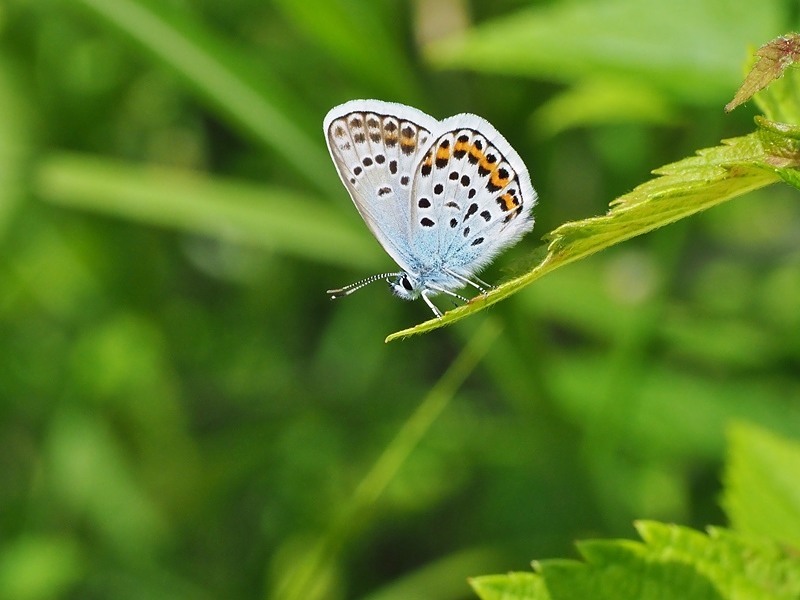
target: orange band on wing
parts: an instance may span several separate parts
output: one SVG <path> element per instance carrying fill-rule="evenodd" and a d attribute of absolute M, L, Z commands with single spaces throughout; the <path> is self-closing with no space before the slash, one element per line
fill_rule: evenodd
<path fill-rule="evenodd" d="M 472 146 L 468 141 L 456 141 L 453 150 L 455 157 L 458 159 L 462 158 L 467 152 L 469 152 Z"/>
<path fill-rule="evenodd" d="M 411 154 L 416 148 L 416 142 L 415 138 L 411 137 L 412 138 L 406 137 L 402 137 L 400 141 L 401 151 L 405 154 Z"/>
<path fill-rule="evenodd" d="M 494 186 L 498 189 L 505 187 L 509 181 L 509 176 L 502 177 L 501 173 L 507 173 L 502 169 L 497 169 L 499 170 L 494 170 L 491 174 L 490 180 L 493 186 Z"/>
<path fill-rule="evenodd" d="M 479 167 L 486 171 L 491 172 L 497 168 L 497 164 L 496 159 L 494 162 L 490 162 L 488 156 L 481 153 L 481 157 L 479 161 Z"/>
<path fill-rule="evenodd" d="M 520 201 L 515 196 L 509 193 L 505 193 L 496 199 L 498 203 L 504 211 L 509 211 L 520 205 Z"/>
<path fill-rule="evenodd" d="M 469 150 L 470 162 L 477 163 L 481 162 L 485 160 L 485 156 L 481 149 L 480 149 L 475 145 L 470 145 Z"/>

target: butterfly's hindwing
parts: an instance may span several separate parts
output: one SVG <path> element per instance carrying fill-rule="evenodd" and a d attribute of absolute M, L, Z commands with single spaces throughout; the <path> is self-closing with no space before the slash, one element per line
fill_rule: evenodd
<path fill-rule="evenodd" d="M 426 249 L 426 266 L 447 268 L 468 277 L 490 261 L 496 254 L 514 243 L 532 227 L 531 210 L 536 199 L 524 164 L 505 139 L 489 124 L 475 115 L 458 115 L 441 123 L 449 130 L 438 136 L 417 169 L 412 192 L 412 225 L 418 224 L 419 247 Z"/>

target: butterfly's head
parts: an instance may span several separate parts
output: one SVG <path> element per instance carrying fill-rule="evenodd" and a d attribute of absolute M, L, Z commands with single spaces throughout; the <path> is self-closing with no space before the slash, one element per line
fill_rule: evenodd
<path fill-rule="evenodd" d="M 397 275 L 387 279 L 390 288 L 395 295 L 406 300 L 414 300 L 418 298 L 422 290 L 422 287 L 419 282 L 406 272 L 402 272 Z"/>

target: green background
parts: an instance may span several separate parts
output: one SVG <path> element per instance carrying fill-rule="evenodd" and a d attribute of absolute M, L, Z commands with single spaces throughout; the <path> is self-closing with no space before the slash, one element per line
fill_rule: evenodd
<path fill-rule="evenodd" d="M 484 313 L 424 336 L 384 345 L 384 335 L 430 317 L 425 304 L 401 302 L 379 284 L 332 303 L 323 291 L 394 267 L 361 223 L 327 156 L 320 123 L 330 107 L 356 97 L 407 102 L 439 118 L 467 110 L 491 120 L 525 159 L 540 197 L 534 231 L 481 275 L 492 283 L 510 276 L 542 243 L 540 237 L 564 222 L 604 213 L 609 202 L 649 178 L 651 170 L 753 128 L 751 103 L 728 116 L 721 111 L 741 82 L 749 50 L 798 25 L 794 2 L 620 0 L 547 2 L 208 0 L 5 0 L 0 9 L 0 598 L 471 598 L 467 576 L 527 569 L 531 559 L 574 555 L 576 538 L 634 536 L 633 519 L 655 519 L 695 526 L 726 523 L 718 504 L 726 426 L 740 418 L 793 437 L 800 435 L 800 203 L 788 186 L 773 186 L 556 271 Z M 396 462 L 376 462 L 398 433 L 417 426 L 418 446 L 408 441 Z M 434 405 L 442 410 L 429 429 L 408 417 Z"/>

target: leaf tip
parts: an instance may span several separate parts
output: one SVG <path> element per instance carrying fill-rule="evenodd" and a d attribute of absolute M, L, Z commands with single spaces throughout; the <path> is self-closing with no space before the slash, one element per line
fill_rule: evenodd
<path fill-rule="evenodd" d="M 742 84 L 731 101 L 725 105 L 725 111 L 730 112 L 747 101 L 758 92 L 766 87 L 773 81 L 782 76 L 786 68 L 800 60 L 800 34 L 791 33 L 786 35 L 780 36 L 761 46 L 756 52 L 756 59 L 753 65 Z"/>

